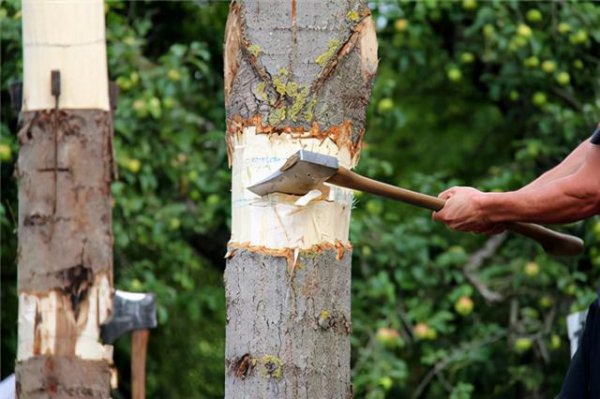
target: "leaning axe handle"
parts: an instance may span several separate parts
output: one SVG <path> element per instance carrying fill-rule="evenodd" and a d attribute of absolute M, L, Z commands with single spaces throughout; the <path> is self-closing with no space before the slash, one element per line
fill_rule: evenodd
<path fill-rule="evenodd" d="M 384 183 L 362 176 L 340 166 L 335 174 L 325 182 L 335 185 L 358 190 L 405 202 L 416 206 L 438 211 L 444 207 L 445 201 L 441 199 Z M 505 224 L 509 230 L 530 238 L 538 242 L 546 252 L 552 255 L 563 256 L 568 256 L 580 254 L 584 248 L 583 241 L 577 237 L 557 232 L 543 226 L 530 223 L 514 222 Z"/>
<path fill-rule="evenodd" d="M 149 329 L 141 329 L 132 331 L 132 357 L 131 361 L 132 383 L 132 399 L 145 399 L 145 385 L 146 375 L 145 371 L 147 347 L 149 336 Z"/>

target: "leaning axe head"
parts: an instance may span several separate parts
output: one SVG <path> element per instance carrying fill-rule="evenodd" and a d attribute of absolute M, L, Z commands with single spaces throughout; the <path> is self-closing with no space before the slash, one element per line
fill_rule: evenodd
<path fill-rule="evenodd" d="M 337 158 L 334 157 L 305 150 L 300 150 L 292 155 L 280 169 L 265 179 L 247 188 L 249 190 L 262 197 L 273 192 L 298 195 L 303 195 L 314 189 L 334 175 L 337 171 L 339 166 Z"/>
<path fill-rule="evenodd" d="M 149 293 L 135 293 L 116 290 L 113 301 L 113 307 L 112 314 L 106 323 L 101 326 L 101 340 L 105 343 L 111 343 L 122 335 L 130 331 L 153 328 L 157 326 L 155 299 L 153 294 Z"/>

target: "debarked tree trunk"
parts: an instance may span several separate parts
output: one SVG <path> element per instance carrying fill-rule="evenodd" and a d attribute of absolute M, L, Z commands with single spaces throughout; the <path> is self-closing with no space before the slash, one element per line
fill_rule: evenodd
<path fill-rule="evenodd" d="M 279 168 L 289 156 L 301 148 L 337 157 L 341 166 L 354 167 L 358 160 L 365 122 L 365 113 L 377 64 L 377 46 L 374 26 L 368 8 L 359 0 L 300 1 L 242 0 L 232 2 L 226 30 L 225 55 L 225 90 L 227 117 L 227 140 L 232 171 L 232 234 L 228 249 L 225 282 L 227 305 L 226 351 L 226 398 L 348 398 L 352 396 L 350 373 L 350 347 L 351 319 L 350 308 L 351 245 L 348 238 L 352 191 L 335 187 L 324 187 L 303 197 L 281 194 L 273 194 L 260 198 L 245 188 Z"/>

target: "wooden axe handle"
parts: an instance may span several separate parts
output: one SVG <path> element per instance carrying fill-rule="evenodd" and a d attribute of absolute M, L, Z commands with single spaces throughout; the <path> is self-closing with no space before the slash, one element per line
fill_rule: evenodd
<path fill-rule="evenodd" d="M 132 383 L 132 399 L 145 399 L 145 371 L 147 346 L 149 338 L 149 329 L 142 329 L 140 330 L 134 330 L 132 334 L 132 353 L 131 361 Z"/>
<path fill-rule="evenodd" d="M 384 183 L 362 176 L 340 166 L 337 172 L 325 182 L 336 185 L 366 192 L 401 201 L 420 207 L 426 208 L 435 211 L 442 209 L 445 204 L 445 200 L 431 196 Z M 540 243 L 548 254 L 563 256 L 576 255 L 583 252 L 584 246 L 583 241 L 577 237 L 557 232 L 543 226 L 535 224 L 518 222 L 514 222 L 505 224 L 509 230 L 530 238 Z"/>

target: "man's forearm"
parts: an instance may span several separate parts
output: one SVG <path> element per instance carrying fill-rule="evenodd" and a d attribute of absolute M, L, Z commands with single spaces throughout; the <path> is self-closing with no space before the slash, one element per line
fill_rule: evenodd
<path fill-rule="evenodd" d="M 559 179 L 572 174 L 576 172 L 583 163 L 590 146 L 593 145 L 587 140 L 582 143 L 565 158 L 562 162 L 552 169 L 546 172 L 519 190 L 522 191 L 536 189 L 554 180 Z"/>
<path fill-rule="evenodd" d="M 480 210 L 482 219 L 492 222 L 506 222 L 519 221 L 543 223 L 564 223 L 582 219 L 600 212 L 600 153 L 600 148 L 589 148 L 587 160 L 575 173 L 550 181 L 543 185 L 513 192 L 501 193 L 487 193 L 480 197 L 478 206 Z"/>

